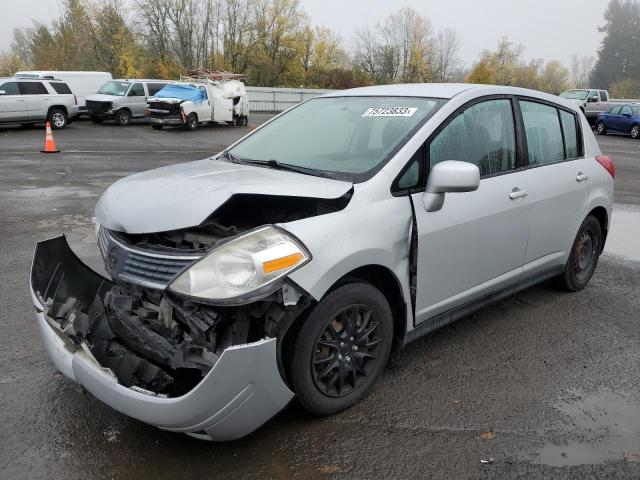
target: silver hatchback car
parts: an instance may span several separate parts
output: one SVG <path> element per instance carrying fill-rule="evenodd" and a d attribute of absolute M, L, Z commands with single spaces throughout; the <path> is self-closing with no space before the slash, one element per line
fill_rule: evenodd
<path fill-rule="evenodd" d="M 301 104 L 266 123 L 214 158 L 142 172 L 114 183 L 101 197 L 96 208 L 98 245 L 110 279 L 91 271 L 72 252 L 63 236 L 38 243 L 30 275 L 38 326 L 51 359 L 63 374 L 118 411 L 161 428 L 205 439 L 232 440 L 250 433 L 287 405 L 294 395 L 309 412 L 326 415 L 347 408 L 365 396 L 385 366 L 390 351 L 501 298 L 549 278 L 568 291 L 581 290 L 590 280 L 605 242 L 612 212 L 614 165 L 600 150 L 584 116 L 570 103 L 550 95 L 524 89 L 458 84 L 373 86 L 332 93 Z"/>

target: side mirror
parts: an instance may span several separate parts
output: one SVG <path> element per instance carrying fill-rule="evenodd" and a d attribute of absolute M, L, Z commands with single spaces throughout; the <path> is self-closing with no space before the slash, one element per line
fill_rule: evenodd
<path fill-rule="evenodd" d="M 464 192 L 474 191 L 478 189 L 480 178 L 480 173 L 479 169 L 476 165 L 466 162 L 451 160 L 438 163 L 432 168 L 428 178 L 426 190 L 423 196 L 423 202 L 426 210 L 430 212 L 440 210 L 443 205 L 445 197 L 445 193 Z"/>
<path fill-rule="evenodd" d="M 0 95 L 6 95 L 6 91 L 4 90 L 0 90 Z"/>
<path fill-rule="evenodd" d="M 628 113 L 622 113 L 622 117 L 623 116 L 627 118 L 631 118 L 632 115 Z"/>
<path fill-rule="evenodd" d="M 590 96 L 589 101 L 590 103 L 594 103 L 599 101 L 599 97 L 595 96 L 591 97 Z"/>

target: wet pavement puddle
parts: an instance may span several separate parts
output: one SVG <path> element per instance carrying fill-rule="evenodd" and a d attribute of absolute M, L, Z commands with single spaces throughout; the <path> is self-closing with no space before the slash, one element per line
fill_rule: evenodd
<path fill-rule="evenodd" d="M 554 406 L 559 412 L 566 416 L 572 431 L 570 433 L 573 438 L 584 437 L 581 441 L 574 440 L 556 445 L 547 443 L 538 452 L 539 456 L 537 463 L 558 467 L 588 464 L 598 464 L 610 460 L 623 460 L 640 463 L 640 399 L 625 394 L 613 393 L 604 389 L 592 395 L 582 395 L 576 391 L 570 392 Z"/>
<path fill-rule="evenodd" d="M 617 204 L 614 208 L 609 231 L 605 245 L 605 253 L 610 253 L 636 261 L 640 261 L 640 206 L 636 205 L 622 204 Z"/>

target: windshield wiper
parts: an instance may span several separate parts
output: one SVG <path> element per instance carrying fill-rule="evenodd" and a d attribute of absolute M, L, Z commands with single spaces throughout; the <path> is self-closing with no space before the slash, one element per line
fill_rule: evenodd
<path fill-rule="evenodd" d="M 274 169 L 299 173 L 316 176 L 322 176 L 326 177 L 330 176 L 330 172 L 306 167 L 298 166 L 279 162 L 275 159 L 263 160 L 243 159 L 242 163 L 259 166 L 266 166 Z"/>
<path fill-rule="evenodd" d="M 225 158 L 234 163 L 243 164 L 273 168 L 278 170 L 289 171 L 308 175 L 325 177 L 329 178 L 333 178 L 332 172 L 305 167 L 282 163 L 281 163 L 274 159 L 264 160 L 257 160 L 237 157 L 227 150 L 224 150 L 220 156 Z"/>

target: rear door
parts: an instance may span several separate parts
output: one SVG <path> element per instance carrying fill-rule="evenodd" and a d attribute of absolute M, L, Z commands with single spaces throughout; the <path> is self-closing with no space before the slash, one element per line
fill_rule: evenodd
<path fill-rule="evenodd" d="M 477 164 L 482 174 L 478 191 L 461 193 L 447 193 L 441 210 L 427 213 L 422 201 L 422 193 L 412 193 L 418 236 L 416 307 L 416 322 L 420 322 L 516 282 L 520 279 L 527 243 L 529 224 L 526 171 L 518 171 L 518 150 L 513 99 L 493 97 L 469 105 L 450 118 L 446 126 L 429 141 L 426 148 L 426 164 L 429 169 L 438 162 L 446 160 L 459 160 Z"/>
<path fill-rule="evenodd" d="M 24 120 L 25 118 L 25 101 L 20 94 L 18 82 L 10 81 L 0 85 L 0 90 L 2 90 L 6 93 L 0 95 L 0 121 L 4 122 Z"/>
<path fill-rule="evenodd" d="M 580 120 L 576 113 L 539 100 L 529 99 L 520 99 L 520 106 L 524 130 L 524 138 L 528 163 L 527 182 L 530 187 L 531 215 L 531 224 L 524 268 L 524 276 L 531 276 L 564 264 L 573 243 L 575 232 L 588 204 L 590 192 L 590 172 L 593 160 L 585 159 Z"/>

